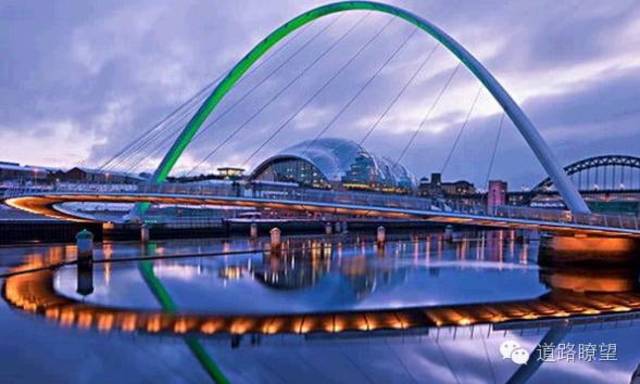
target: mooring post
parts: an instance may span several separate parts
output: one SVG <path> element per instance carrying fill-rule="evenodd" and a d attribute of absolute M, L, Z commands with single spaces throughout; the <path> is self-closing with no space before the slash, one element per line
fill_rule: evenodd
<path fill-rule="evenodd" d="M 83 262 L 91 262 L 93 259 L 94 241 L 93 243 L 94 235 L 89 231 L 84 229 L 76 234 L 77 256 L 78 261 Z"/>
<path fill-rule="evenodd" d="M 250 236 L 252 239 L 256 239 L 258 236 L 258 228 L 257 223 L 253 222 L 252 222 L 250 226 Z"/>
<path fill-rule="evenodd" d="M 449 224 L 450 225 L 446 225 L 444 233 L 444 240 L 447 241 L 452 241 L 453 239 L 453 226 Z"/>
<path fill-rule="evenodd" d="M 384 244 L 386 240 L 386 231 L 384 226 L 379 226 L 377 229 L 377 233 L 376 240 L 378 245 L 384 245 Z"/>
<path fill-rule="evenodd" d="M 325 223 L 325 234 L 327 235 L 331 235 L 332 233 L 332 224 L 330 222 L 326 222 L 328 223 Z"/>
<path fill-rule="evenodd" d="M 141 226 L 140 231 L 140 239 L 142 243 L 147 243 L 150 239 L 150 233 L 149 226 L 145 223 L 144 222 Z"/>
<path fill-rule="evenodd" d="M 275 227 L 270 230 L 270 241 L 271 251 L 277 253 L 279 253 L 281 248 L 281 231 L 279 228 Z"/>

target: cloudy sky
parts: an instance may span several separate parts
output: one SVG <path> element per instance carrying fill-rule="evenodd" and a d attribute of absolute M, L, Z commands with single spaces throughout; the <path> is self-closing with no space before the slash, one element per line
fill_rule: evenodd
<path fill-rule="evenodd" d="M 0 160 L 66 167 L 79 164 L 98 167 L 196 93 L 221 75 L 273 29 L 302 12 L 325 1 L 229 1 L 4 1 L 0 5 Z M 209 121 L 218 120 L 191 144 L 177 166 L 176 173 L 190 171 L 223 141 L 228 141 L 194 172 L 208 172 L 220 165 L 244 165 L 251 167 L 284 147 L 316 136 L 367 82 L 367 86 L 323 135 L 360 141 L 404 86 L 409 85 L 364 143 L 369 150 L 396 159 L 428 112 L 430 116 L 401 160 L 417 177 L 444 170 L 445 179 L 468 178 L 481 187 L 485 182 L 502 111 L 464 66 L 456 72 L 442 97 L 438 97 L 458 63 L 443 47 L 438 47 L 419 72 L 419 68 L 437 43 L 423 32 L 412 35 L 412 26 L 386 15 L 356 12 L 326 17 L 306 27 L 282 43 L 226 97 Z M 488 1 L 392 1 L 435 23 L 459 41 L 496 76 L 537 126 L 563 164 L 593 155 L 609 153 L 640 155 L 640 5 L 635 1 Z M 490 177 L 507 179 L 514 188 L 536 183 L 545 173 L 511 122 L 505 120 Z M 153 168 L 183 120 L 177 119 L 141 146 L 140 156 L 123 156 L 116 163 L 120 168 L 140 171 Z M 478 92 L 479 98 L 453 152 L 453 144 Z M 280 132 L 257 152 L 263 142 L 279 127 Z M 226 140 L 239 126 L 244 126 L 235 136 Z"/>

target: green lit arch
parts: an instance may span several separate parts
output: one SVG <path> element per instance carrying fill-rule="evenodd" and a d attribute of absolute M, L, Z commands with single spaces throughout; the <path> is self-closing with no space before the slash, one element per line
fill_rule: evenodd
<path fill-rule="evenodd" d="M 324 5 L 303 13 L 279 27 L 260 42 L 240 60 L 216 87 L 203 103 L 185 127 L 163 159 L 152 177 L 152 182 L 159 183 L 164 181 L 203 123 L 219 103 L 253 64 L 257 61 L 272 47 L 289 34 L 306 24 L 327 15 L 345 11 L 364 10 L 382 12 L 401 18 L 426 32 L 443 45 L 463 63 L 490 92 L 513 122 L 527 142 L 546 171 L 569 208 L 575 213 L 588 213 L 589 209 L 576 188 L 562 169 L 548 145 L 525 114 L 506 91 L 481 63 L 461 45 L 442 30 L 428 21 L 408 11 L 391 5 L 368 1 L 346 1 Z"/>

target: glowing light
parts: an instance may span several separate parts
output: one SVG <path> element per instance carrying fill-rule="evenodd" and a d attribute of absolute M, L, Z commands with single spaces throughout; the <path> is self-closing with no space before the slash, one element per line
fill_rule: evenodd
<path fill-rule="evenodd" d="M 183 334 L 189 331 L 192 327 L 192 322 L 185 318 L 180 318 L 175 322 L 174 327 L 174 332 L 178 333 L 179 334 Z"/>
<path fill-rule="evenodd" d="M 73 310 L 69 309 L 64 309 L 66 310 L 63 310 L 60 316 L 60 323 L 64 326 L 69 326 L 73 324 L 75 319 L 75 314 Z"/>
<path fill-rule="evenodd" d="M 464 326 L 469 325 L 473 323 L 472 319 L 468 318 L 463 318 L 459 320 L 458 319 L 458 324 Z"/>
<path fill-rule="evenodd" d="M 107 331 L 112 329 L 113 324 L 114 320 L 114 316 L 111 314 L 102 314 L 98 316 L 98 318 L 97 325 L 99 330 L 102 331 Z"/>
<path fill-rule="evenodd" d="M 134 330 L 135 330 L 137 316 L 134 314 L 126 314 L 125 316 L 124 314 L 121 324 L 121 328 L 123 331 L 130 332 Z"/>
<path fill-rule="evenodd" d="M 86 311 L 82 311 L 78 316 L 78 320 L 77 323 L 80 328 L 84 328 L 87 329 L 91 327 L 93 317 L 91 312 Z"/>
<path fill-rule="evenodd" d="M 158 332 L 161 328 L 161 321 L 160 316 L 156 315 L 152 315 L 148 320 L 147 325 L 147 331 L 153 333 Z"/>
<path fill-rule="evenodd" d="M 223 322 L 220 320 L 214 320 L 212 321 L 208 321 L 204 323 L 201 327 L 202 332 L 206 334 L 212 334 L 216 332 L 222 328 Z"/>
<path fill-rule="evenodd" d="M 152 333 L 164 331 L 182 334 L 193 331 L 208 334 L 223 332 L 238 334 L 250 332 L 261 332 L 269 335 L 284 332 L 306 333 L 311 332 L 324 332 L 335 333 L 347 331 L 369 332 L 379 329 L 403 329 L 426 326 L 464 326 L 481 323 L 498 323 L 511 320 L 532 320 L 544 317 L 564 317 L 593 315 L 640 310 L 640 301 L 636 292 L 623 292 L 582 295 L 556 295 L 551 299 L 505 303 L 479 304 L 422 309 L 423 317 L 412 309 L 409 313 L 400 309 L 389 312 L 361 312 L 328 314 L 324 313 L 290 317 L 286 316 L 260 317 L 212 316 L 204 314 L 181 316 L 163 312 L 134 312 L 130 310 L 96 306 L 60 296 L 53 290 L 54 271 L 44 270 L 39 272 L 9 276 L 5 281 L 4 297 L 13 306 L 58 322 L 63 326 L 75 325 L 82 328 L 96 327 L 100 331 L 119 329 L 128 332 L 137 330 Z M 21 271 L 38 263 L 32 259 L 26 264 L 11 270 Z"/>

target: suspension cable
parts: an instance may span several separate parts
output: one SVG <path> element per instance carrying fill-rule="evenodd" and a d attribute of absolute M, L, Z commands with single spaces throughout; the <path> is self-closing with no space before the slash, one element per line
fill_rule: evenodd
<path fill-rule="evenodd" d="M 197 109 L 201 101 L 205 100 L 206 93 L 189 105 L 181 110 L 179 115 L 173 118 L 172 121 L 149 137 L 139 142 L 128 151 L 125 155 L 120 157 L 116 162 L 112 163 L 110 168 L 125 167 L 131 164 L 130 168 L 135 168 L 142 158 L 148 157 L 147 149 L 153 146 L 152 150 L 158 147 L 157 142 L 158 139 L 163 140 L 163 135 L 166 139 L 167 133 L 169 137 L 177 133 L 187 120 Z"/>
<path fill-rule="evenodd" d="M 169 134 L 165 136 L 159 144 L 155 145 L 151 152 L 144 156 L 138 159 L 132 164 L 130 164 L 126 170 L 127 173 L 133 173 L 142 165 L 145 160 L 149 160 L 153 161 L 156 156 L 168 150 L 172 142 L 180 135 L 181 129 L 173 129 Z M 179 127 L 182 128 L 186 123 L 188 119 L 183 119 Z"/>
<path fill-rule="evenodd" d="M 428 54 L 411 76 L 406 82 L 391 102 L 383 112 L 378 118 L 372 125 L 368 131 L 364 136 L 359 142 L 360 146 L 364 145 L 365 141 L 367 140 L 377 127 L 381 121 L 385 118 L 388 113 L 402 96 L 414 80 L 423 69 L 430 60 L 432 56 L 440 45 L 437 42 Z"/>
<path fill-rule="evenodd" d="M 492 155 L 490 159 L 488 168 L 485 181 L 485 186 L 488 185 L 489 180 L 492 170 L 496 156 L 498 145 L 503 127 L 503 123 L 505 118 L 505 114 L 503 111 L 500 118 L 499 125 L 496 137 L 494 143 L 493 148 Z"/>
<path fill-rule="evenodd" d="M 468 111 L 464 121 L 459 130 L 452 146 L 449 152 L 441 169 L 441 174 L 443 174 L 447 167 L 458 144 L 468 123 L 479 98 L 481 94 L 482 89 L 482 85 L 480 85 L 470 108 Z"/>
<path fill-rule="evenodd" d="M 213 126 L 257 89 L 261 85 L 269 79 L 295 56 L 324 32 L 336 23 L 343 15 L 341 14 L 316 33 L 292 54 L 287 57 L 284 62 L 279 65 L 273 70 L 256 85 L 243 94 L 239 99 L 234 102 L 212 121 L 197 133 L 194 139 L 198 137 L 205 131 Z M 153 157 L 161 153 L 173 139 L 177 136 L 176 133 L 172 133 L 164 138 L 156 147 L 149 157 Z M 193 173 L 210 155 L 207 155 L 207 157 L 190 170 L 187 174 Z M 247 78 L 246 77 L 242 77 L 239 82 Z M 261 64 L 265 62 L 264 60 Z"/>
<path fill-rule="evenodd" d="M 186 101 L 181 104 L 166 116 L 144 132 L 137 138 L 131 141 L 123 148 L 104 163 L 97 169 L 101 170 L 104 169 L 112 163 L 118 158 L 143 139 L 150 134 L 159 127 L 164 124 L 191 102 L 219 81 L 224 75 L 224 73 L 217 78 L 213 81 L 209 83 Z"/>
<path fill-rule="evenodd" d="M 425 124 L 428 120 L 431 114 L 435 109 L 439 101 L 449 86 L 455 76 L 461 65 L 459 61 L 456 66 L 450 75 L 434 101 L 430 108 L 424 116 L 421 122 L 418 127 L 414 132 L 410 139 L 401 152 L 394 164 L 394 167 L 398 165 L 414 141 L 417 136 L 421 131 Z"/>
<path fill-rule="evenodd" d="M 333 81 L 338 76 L 335 74 L 327 81 L 308 99 L 299 107 L 297 111 L 278 127 L 274 133 L 264 142 L 247 158 L 243 164 L 245 165 L 280 132 L 294 119 Z M 382 67 L 378 69 L 377 73 L 379 73 L 396 55 L 409 41 L 414 36 L 418 29 L 414 29 L 405 39 L 402 43 L 385 62 Z M 369 80 L 362 89 L 364 89 L 370 82 Z"/>
<path fill-rule="evenodd" d="M 131 141 L 123 148 L 110 158 L 98 168 L 99 170 L 112 169 L 125 162 L 135 155 L 126 156 L 128 159 L 120 159 L 126 152 L 138 152 L 157 138 L 164 132 L 179 120 L 183 119 L 185 112 L 182 110 L 190 107 L 188 106 L 196 100 L 199 105 L 199 98 L 208 90 L 218 83 L 229 71 L 225 71 L 214 80 L 206 85 L 172 111 L 166 116 L 144 132 L 142 135 Z M 302 29 L 298 30 L 292 37 L 288 39 L 273 52 L 262 60 L 244 77 L 240 81 L 244 80 L 258 70 L 265 64 L 282 51 L 304 31 L 309 25 L 305 25 Z M 179 112 L 183 112 L 181 116 L 175 117 Z"/>
<path fill-rule="evenodd" d="M 324 57 L 331 51 L 365 20 L 369 16 L 369 12 L 359 19 L 345 32 L 300 72 L 255 112 L 250 116 L 239 126 L 232 132 L 217 146 L 212 151 L 207 154 L 208 155 L 187 173 L 191 174 L 234 137 L 252 121 L 258 116 L 270 105 L 290 88 L 294 84 L 301 78 Z"/>
<path fill-rule="evenodd" d="M 265 77 L 246 92 L 238 99 L 221 113 L 206 126 L 198 131 L 198 133 L 194 136 L 194 140 L 203 134 L 220 120 L 244 100 L 258 88 L 274 75 L 287 64 L 310 44 L 326 31 L 334 25 L 344 14 L 339 14 L 338 16 L 316 33 L 302 45 L 299 47 L 280 64 L 274 69 L 268 73 Z"/>
<path fill-rule="evenodd" d="M 304 149 L 304 153 L 306 154 L 309 148 L 321 137 L 325 134 L 328 130 L 356 100 L 365 90 L 379 75 L 385 67 L 389 64 L 405 45 L 407 43 L 404 43 L 397 48 L 393 52 L 373 74 L 343 106 L 325 126 Z M 415 28 L 412 33 L 408 36 L 407 41 L 409 41 L 419 29 Z M 369 41 L 372 42 L 378 36 L 375 36 Z M 355 60 L 355 57 L 351 58 Z M 351 61 L 346 64 L 350 64 Z"/>

